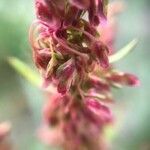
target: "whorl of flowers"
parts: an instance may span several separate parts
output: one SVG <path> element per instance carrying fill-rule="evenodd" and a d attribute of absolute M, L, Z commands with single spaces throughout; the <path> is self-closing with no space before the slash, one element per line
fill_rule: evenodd
<path fill-rule="evenodd" d="M 57 132 L 54 136 L 55 143 L 60 145 L 67 150 L 99 150 L 104 149 L 104 145 L 102 141 L 102 134 L 105 126 L 112 121 L 112 116 L 107 104 L 113 101 L 112 99 L 111 88 L 117 86 L 117 87 L 123 85 L 136 86 L 138 82 L 137 78 L 131 74 L 119 72 L 113 69 L 109 62 L 109 57 L 112 52 L 113 36 L 111 38 L 107 32 L 108 36 L 98 32 L 97 27 L 107 30 L 107 14 L 108 0 L 35 0 L 36 12 L 37 19 L 32 25 L 30 33 L 30 39 L 33 50 L 33 56 L 35 63 L 41 74 L 44 80 L 44 84 L 45 88 L 52 84 L 57 88 L 58 94 L 51 98 L 46 105 L 44 109 L 44 113 L 45 123 L 52 126 Z M 109 41 L 105 40 L 109 36 Z M 48 140 L 52 140 L 51 136 Z M 111 30 L 108 29 L 111 35 Z"/>

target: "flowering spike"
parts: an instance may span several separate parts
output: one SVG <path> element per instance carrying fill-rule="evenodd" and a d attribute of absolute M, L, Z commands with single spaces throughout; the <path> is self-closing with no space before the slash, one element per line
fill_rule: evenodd
<path fill-rule="evenodd" d="M 108 0 L 35 0 L 37 20 L 30 33 L 30 41 L 32 46 L 35 63 L 41 74 L 44 79 L 44 87 L 49 87 L 51 83 L 57 90 L 57 94 L 53 97 L 49 98 L 48 102 L 44 108 L 44 129 L 42 129 L 43 133 L 40 132 L 39 135 L 45 143 L 56 144 L 62 146 L 64 150 L 101 150 L 106 149 L 102 141 L 104 140 L 103 133 L 106 125 L 110 124 L 113 120 L 112 115 L 107 103 L 113 103 L 113 98 L 111 89 L 115 86 L 127 85 L 128 86 L 135 86 L 139 84 L 138 79 L 132 74 L 116 72 L 110 64 L 120 59 L 124 56 L 136 45 L 137 41 L 135 40 L 130 43 L 118 53 L 111 55 L 113 53 L 112 48 L 114 44 L 114 25 L 110 24 L 110 16 L 107 17 Z M 88 14 L 88 20 L 85 20 L 84 14 Z M 53 132 L 50 130 L 49 125 L 53 126 Z M 100 26 L 101 30 L 98 30 L 97 26 Z M 58 131 L 57 136 L 54 132 Z"/>

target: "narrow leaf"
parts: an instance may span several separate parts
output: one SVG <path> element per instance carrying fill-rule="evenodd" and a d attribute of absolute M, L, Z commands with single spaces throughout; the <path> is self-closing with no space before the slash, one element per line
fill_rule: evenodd
<path fill-rule="evenodd" d="M 13 57 L 9 57 L 8 60 L 9 64 L 19 73 L 27 80 L 34 85 L 40 87 L 40 86 L 42 82 L 42 81 L 39 75 L 26 64 L 17 58 Z"/>
<path fill-rule="evenodd" d="M 138 42 L 138 41 L 139 40 L 135 39 L 133 40 L 120 50 L 115 54 L 114 54 L 110 56 L 109 57 L 109 61 L 110 63 L 114 63 L 114 62 L 118 61 L 123 58 L 127 55 L 134 49 Z"/>

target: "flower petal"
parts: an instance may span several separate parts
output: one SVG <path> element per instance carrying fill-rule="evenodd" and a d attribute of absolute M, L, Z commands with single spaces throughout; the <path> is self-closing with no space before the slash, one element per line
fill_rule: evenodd
<path fill-rule="evenodd" d="M 87 9 L 90 5 L 90 0 L 70 0 L 70 3 L 80 9 Z"/>

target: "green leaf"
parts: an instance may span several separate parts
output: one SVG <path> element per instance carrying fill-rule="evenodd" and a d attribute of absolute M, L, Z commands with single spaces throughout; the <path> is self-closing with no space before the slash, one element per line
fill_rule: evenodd
<path fill-rule="evenodd" d="M 127 55 L 134 49 L 138 42 L 138 41 L 139 40 L 135 39 L 133 40 L 120 50 L 115 54 L 114 54 L 110 56 L 109 57 L 109 61 L 110 63 L 114 63 L 114 62 L 118 61 L 123 58 Z"/>
<path fill-rule="evenodd" d="M 32 69 L 26 64 L 17 58 L 13 57 L 9 57 L 8 60 L 9 64 L 19 73 L 27 80 L 34 85 L 40 87 L 40 86 L 42 82 L 42 81 L 39 75 Z"/>

